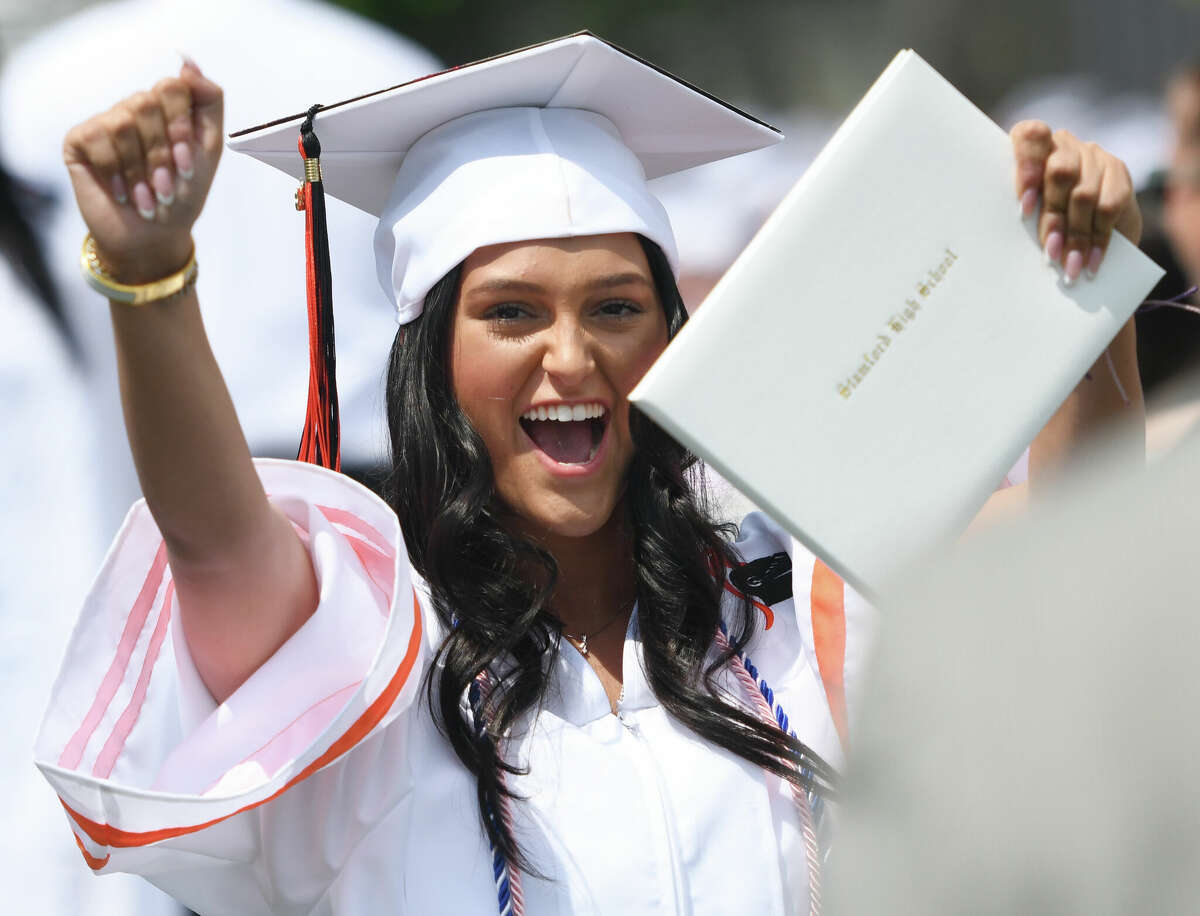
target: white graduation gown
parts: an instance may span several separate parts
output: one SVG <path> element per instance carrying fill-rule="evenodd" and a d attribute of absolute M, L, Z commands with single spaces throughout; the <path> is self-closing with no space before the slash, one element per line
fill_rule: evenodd
<path fill-rule="evenodd" d="M 176 622 L 172 584 L 160 535 L 143 503 L 131 510 L 77 623 L 38 741 L 37 762 L 61 799 L 84 857 L 93 870 L 138 872 L 203 915 L 489 913 L 497 910 L 488 845 L 479 823 L 473 782 L 431 720 L 421 684 L 442 632 L 422 581 L 410 569 L 396 518 L 374 495 L 338 474 L 293 462 L 259 461 L 267 494 L 306 533 L 320 587 L 320 605 L 308 623 L 223 704 L 216 706 L 199 680 Z M 549 696 L 541 712 L 520 724 L 504 753 L 530 769 L 509 783 L 522 798 L 513 805 L 517 839 L 546 880 L 522 877 L 528 914 L 806 912 L 808 880 L 796 806 L 782 781 L 695 737 L 668 717 L 650 692 L 641 669 L 636 619 L 626 636 L 621 716 L 613 716 L 600 682 L 584 659 L 565 643 L 552 666 Z M 746 650 L 800 737 L 834 763 L 841 761 L 840 735 L 864 665 L 872 611 L 762 515 L 751 515 L 743 525 L 739 549 L 746 560 L 790 554 L 793 599 L 776 585 L 757 602 L 765 624 Z"/>

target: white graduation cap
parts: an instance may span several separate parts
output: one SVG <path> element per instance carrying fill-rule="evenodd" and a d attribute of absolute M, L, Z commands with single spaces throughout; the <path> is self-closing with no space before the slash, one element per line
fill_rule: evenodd
<path fill-rule="evenodd" d="M 375 247 L 380 283 L 396 305 L 401 324 L 417 318 L 428 289 L 476 248 L 504 242 L 635 231 L 657 242 L 677 268 L 675 241 L 666 212 L 646 187 L 646 180 L 773 144 L 783 138 L 779 131 L 643 60 L 585 31 L 321 108 L 313 125 L 320 138 L 323 191 L 381 218 Z M 302 113 L 232 134 L 228 145 L 303 180 L 304 163 L 296 148 Z"/>

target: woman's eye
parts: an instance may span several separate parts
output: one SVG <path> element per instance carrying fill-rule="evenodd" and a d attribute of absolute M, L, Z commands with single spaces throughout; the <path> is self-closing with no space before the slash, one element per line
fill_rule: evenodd
<path fill-rule="evenodd" d="M 520 319 L 527 316 L 527 310 L 520 305 L 509 303 L 503 303 L 492 308 L 487 315 L 488 318 L 506 322 Z"/>
<path fill-rule="evenodd" d="M 612 300 L 602 304 L 597 311 L 600 314 L 607 316 L 623 317 L 641 313 L 642 309 L 637 303 L 627 300 Z"/>

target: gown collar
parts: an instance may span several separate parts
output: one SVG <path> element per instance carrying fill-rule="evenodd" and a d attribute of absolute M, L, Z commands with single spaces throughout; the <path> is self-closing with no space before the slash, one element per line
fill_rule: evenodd
<path fill-rule="evenodd" d="M 582 726 L 608 716 L 614 718 L 609 701 L 599 677 L 587 661 L 568 640 L 563 639 L 549 667 L 549 686 L 544 704 L 544 711 L 576 726 Z M 623 690 L 621 704 L 623 709 L 640 709 L 658 705 L 657 699 L 649 688 L 643 668 L 643 654 L 638 621 L 638 607 L 635 603 L 625 635 L 622 663 Z"/>

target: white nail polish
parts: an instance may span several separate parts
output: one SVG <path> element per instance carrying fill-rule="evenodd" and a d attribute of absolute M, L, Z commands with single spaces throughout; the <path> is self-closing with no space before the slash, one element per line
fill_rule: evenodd
<path fill-rule="evenodd" d="M 1022 220 L 1032 215 L 1036 212 L 1038 195 L 1036 189 L 1028 188 L 1021 196 L 1018 202 L 1018 208 L 1019 214 Z"/>
<path fill-rule="evenodd" d="M 183 180 L 191 180 L 194 176 L 194 164 L 191 149 L 186 142 L 181 141 L 174 144 L 172 148 L 172 156 L 177 173 Z"/>
<path fill-rule="evenodd" d="M 139 214 L 147 221 L 154 221 L 156 214 L 155 209 L 145 209 L 138 207 Z"/>

